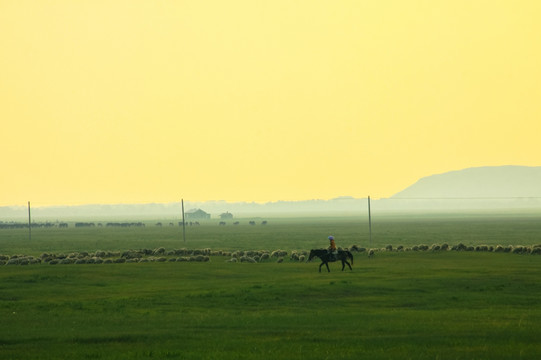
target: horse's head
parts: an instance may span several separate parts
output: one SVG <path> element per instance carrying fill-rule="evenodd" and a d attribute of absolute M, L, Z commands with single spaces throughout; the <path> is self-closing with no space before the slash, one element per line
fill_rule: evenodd
<path fill-rule="evenodd" d="M 312 249 L 310 252 L 307 262 L 310 262 L 316 255 L 315 250 Z"/>

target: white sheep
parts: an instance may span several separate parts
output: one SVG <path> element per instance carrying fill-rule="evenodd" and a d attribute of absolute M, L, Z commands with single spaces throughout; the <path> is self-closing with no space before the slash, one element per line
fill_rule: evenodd
<path fill-rule="evenodd" d="M 7 261 L 6 265 L 17 265 L 19 264 L 19 260 L 16 256 L 15 258 L 12 258 Z"/>
<path fill-rule="evenodd" d="M 282 257 L 287 256 L 287 251 L 281 250 L 276 250 L 271 253 L 271 257 Z"/>
<path fill-rule="evenodd" d="M 153 255 L 161 255 L 165 253 L 165 248 L 161 247 L 159 248 L 158 248 L 153 251 Z"/>
<path fill-rule="evenodd" d="M 359 246 L 355 244 L 353 245 L 352 245 L 349 247 L 349 251 L 352 252 L 359 252 Z"/>

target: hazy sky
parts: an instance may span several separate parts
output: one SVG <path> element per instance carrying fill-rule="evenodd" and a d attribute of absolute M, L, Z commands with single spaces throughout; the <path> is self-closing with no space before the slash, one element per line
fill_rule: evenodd
<path fill-rule="evenodd" d="M 293 0 L 251 1 L 140 1 L 132 0 L 46 1 L 0 0 L 0 205 L 49 204 L 160 202 L 192 200 L 264 201 L 330 198 L 342 195 L 388 197 L 424 176 L 475 166 L 511 164 L 541 166 L 541 1 L 497 0 L 433 1 L 297 1 Z"/>

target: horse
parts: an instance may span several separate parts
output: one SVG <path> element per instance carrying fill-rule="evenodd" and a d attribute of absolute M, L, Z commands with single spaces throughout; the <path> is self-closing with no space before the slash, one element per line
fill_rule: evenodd
<path fill-rule="evenodd" d="M 342 263 L 342 270 L 343 272 L 346 264 L 347 264 L 351 271 L 353 262 L 353 256 L 350 251 L 346 250 L 338 250 L 338 253 L 335 255 L 329 253 L 327 249 L 312 249 L 309 256 L 308 261 L 310 261 L 315 257 L 319 257 L 322 262 L 319 267 L 319 272 L 321 272 L 321 267 L 325 264 L 329 273 L 330 271 L 328 264 L 330 262 L 334 262 L 340 260 Z M 349 258 L 351 260 L 351 264 L 348 261 Z"/>

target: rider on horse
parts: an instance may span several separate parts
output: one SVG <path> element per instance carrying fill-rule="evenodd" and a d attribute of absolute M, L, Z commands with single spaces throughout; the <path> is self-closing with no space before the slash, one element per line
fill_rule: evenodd
<path fill-rule="evenodd" d="M 337 248 L 335 243 L 334 238 L 333 236 L 329 236 L 328 238 L 330 242 L 330 244 L 328 248 L 328 252 L 331 258 L 334 259 L 336 254 L 337 254 Z"/>

